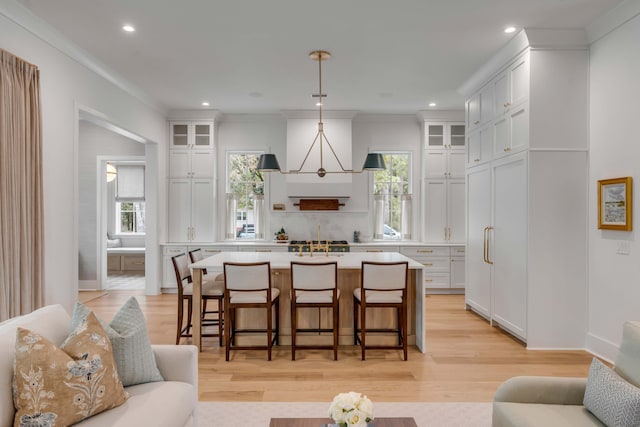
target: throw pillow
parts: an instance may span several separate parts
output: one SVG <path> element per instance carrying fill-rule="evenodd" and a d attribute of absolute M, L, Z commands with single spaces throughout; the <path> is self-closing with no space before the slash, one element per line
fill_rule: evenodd
<path fill-rule="evenodd" d="M 105 331 L 92 313 L 73 331 L 60 348 L 38 334 L 27 329 L 17 327 L 16 338 L 16 353 L 13 382 L 13 394 L 16 411 L 14 422 L 14 426 L 68 426 L 96 414 L 122 404 L 129 397 L 118 377 L 110 343 Z"/>
<path fill-rule="evenodd" d="M 154 354 L 147 334 L 145 318 L 135 297 L 130 297 L 116 314 L 110 324 L 101 321 L 110 339 L 113 349 L 114 358 L 118 368 L 118 373 L 124 386 L 128 386 L 143 383 L 159 381 L 164 381 L 157 367 Z M 92 312 L 84 305 L 76 302 L 71 321 L 72 329 Z"/>
<path fill-rule="evenodd" d="M 640 425 L 640 389 L 626 381 L 611 369 L 594 358 L 591 364 L 583 403 L 586 408 L 602 422 L 609 427 L 632 427 Z"/>

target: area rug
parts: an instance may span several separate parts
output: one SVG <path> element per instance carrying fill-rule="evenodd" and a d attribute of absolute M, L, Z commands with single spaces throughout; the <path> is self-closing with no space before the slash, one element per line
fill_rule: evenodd
<path fill-rule="evenodd" d="M 303 417 L 314 418 L 327 416 L 328 402 L 317 403 L 305 402 L 288 403 L 284 402 L 199 402 L 199 427 L 268 427 L 271 418 L 290 418 Z M 379 417 L 390 417 L 394 416 L 413 417 L 418 427 L 487 427 L 491 426 L 492 403 L 423 403 L 419 402 L 397 403 L 374 402 L 374 416 Z"/>

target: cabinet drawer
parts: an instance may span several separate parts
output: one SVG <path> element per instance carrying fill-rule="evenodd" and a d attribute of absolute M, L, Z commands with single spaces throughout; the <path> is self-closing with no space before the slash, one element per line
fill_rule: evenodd
<path fill-rule="evenodd" d="M 187 247 L 185 246 L 164 246 L 163 253 L 165 255 L 169 256 L 173 256 L 178 255 L 182 253 L 187 253 Z"/>
<path fill-rule="evenodd" d="M 252 246 L 240 247 L 239 250 L 241 252 L 287 252 L 288 248 L 286 244 L 284 247 L 276 246 Z"/>
<path fill-rule="evenodd" d="M 465 256 L 465 247 L 451 247 L 451 256 Z"/>
<path fill-rule="evenodd" d="M 450 270 L 450 258 L 441 258 L 419 257 L 414 259 L 419 262 L 422 263 L 424 272 L 444 272 L 448 273 Z"/>
<path fill-rule="evenodd" d="M 445 246 L 446 247 L 437 247 L 401 247 L 399 252 L 406 256 L 417 260 L 417 257 L 426 257 L 430 256 L 447 257 L 450 255 L 450 248 Z"/>
<path fill-rule="evenodd" d="M 423 283 L 425 288 L 430 289 L 435 289 L 433 288 L 442 289 L 446 289 L 450 288 L 450 279 L 449 274 L 444 273 L 440 273 L 432 274 L 428 272 L 424 271 L 423 274 Z"/>
<path fill-rule="evenodd" d="M 355 252 L 367 252 L 371 253 L 384 252 L 398 252 L 399 248 L 396 246 L 357 246 L 353 245 L 350 247 L 350 251 Z"/>
<path fill-rule="evenodd" d="M 123 256 L 122 265 L 123 270 L 145 270 L 145 259 L 144 255 L 129 255 L 127 256 Z"/>

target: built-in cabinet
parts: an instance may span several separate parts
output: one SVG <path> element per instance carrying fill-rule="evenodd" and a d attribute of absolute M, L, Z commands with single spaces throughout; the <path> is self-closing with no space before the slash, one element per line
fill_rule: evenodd
<path fill-rule="evenodd" d="M 169 219 L 168 242 L 209 242 L 214 241 L 214 168 L 213 121 L 181 121 L 169 123 L 170 133 L 169 168 L 169 181 L 168 186 L 169 206 L 168 213 Z"/>
<path fill-rule="evenodd" d="M 458 246 L 408 246 L 399 248 L 400 253 L 423 264 L 423 285 L 427 293 L 459 293 L 464 292 L 465 286 L 464 260 L 465 256 L 465 251 L 464 247 Z"/>
<path fill-rule="evenodd" d="M 463 243 L 465 226 L 464 219 L 464 196 L 465 186 L 464 182 L 466 158 L 466 146 L 465 125 L 461 122 L 425 122 L 425 139 L 423 171 L 423 240 L 430 243 Z"/>
<path fill-rule="evenodd" d="M 582 332 L 583 307 L 571 301 L 569 288 L 579 295 L 584 288 L 586 261 L 583 250 L 586 219 L 587 146 L 585 141 L 565 130 L 587 128 L 587 112 L 583 107 L 587 92 L 588 51 L 584 50 L 547 49 L 537 50 L 519 47 L 529 42 L 523 32 L 506 49 L 519 49 L 508 63 L 495 66 L 493 76 L 483 75 L 471 81 L 488 82 L 469 92 L 466 107 L 467 120 L 466 219 L 467 224 L 465 270 L 466 285 L 465 298 L 467 308 L 473 310 L 534 347 L 565 347 L 574 344 Z M 577 87 L 566 87 L 569 80 Z M 496 58 L 510 57 L 502 54 Z"/>

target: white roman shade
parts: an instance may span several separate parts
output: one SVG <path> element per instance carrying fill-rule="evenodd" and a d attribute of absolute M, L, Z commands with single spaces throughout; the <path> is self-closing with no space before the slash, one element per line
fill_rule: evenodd
<path fill-rule="evenodd" d="M 145 186 L 144 179 L 145 169 L 144 165 L 116 165 L 117 172 L 116 201 L 121 202 L 137 202 L 145 200 Z"/>

